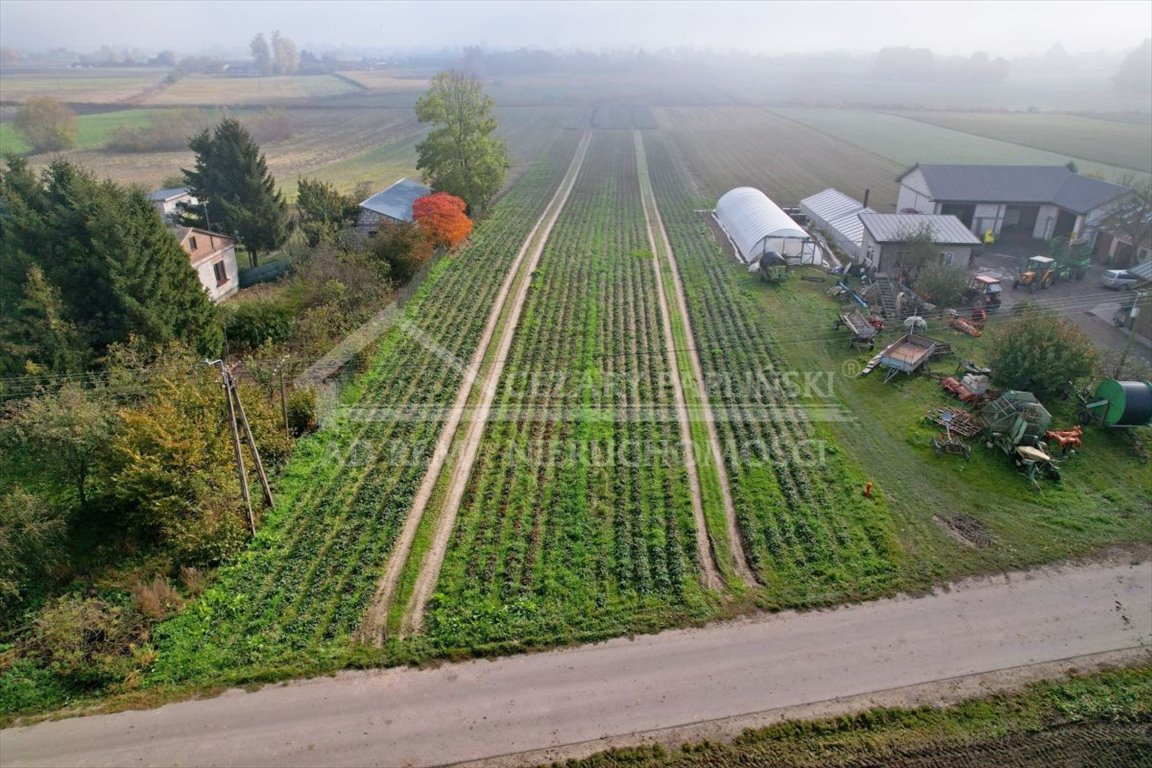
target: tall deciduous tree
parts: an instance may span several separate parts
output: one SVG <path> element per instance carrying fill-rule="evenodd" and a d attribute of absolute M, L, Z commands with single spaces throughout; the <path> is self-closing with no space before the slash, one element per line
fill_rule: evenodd
<path fill-rule="evenodd" d="M 354 221 L 359 210 L 357 202 L 351 197 L 341 193 L 331 184 L 317 180 L 302 178 L 298 180 L 298 190 L 296 203 L 299 214 L 299 225 L 304 234 L 309 245 L 314 247 L 323 242 L 331 241 L 345 226 Z"/>
<path fill-rule="evenodd" d="M 280 248 L 289 236 L 287 207 L 268 169 L 265 157 L 246 129 L 234 118 L 226 118 L 210 132 L 206 130 L 193 138 L 189 144 L 196 155 L 195 169 L 183 171 L 188 192 L 200 202 L 195 206 L 181 205 L 184 222 L 189 225 L 210 229 L 236 238 L 248 249 L 252 266 L 257 266 L 259 254 Z"/>
<path fill-rule="evenodd" d="M 250 48 L 254 61 L 255 66 L 261 75 L 266 76 L 272 74 L 274 66 L 272 50 L 268 42 L 263 33 L 259 33 L 254 37 L 250 43 Z"/>
<path fill-rule="evenodd" d="M 295 73 L 299 66 L 300 56 L 295 44 L 290 38 L 283 36 L 278 30 L 273 32 L 272 42 L 273 69 L 277 75 L 289 75 Z"/>
<path fill-rule="evenodd" d="M 439 192 L 417 199 L 412 208 L 414 220 L 431 240 L 438 246 L 454 248 L 472 232 L 472 223 L 465 213 L 466 207 L 464 200 L 443 192 Z"/>
<path fill-rule="evenodd" d="M 74 147 L 77 139 L 77 123 L 75 113 L 65 105 L 49 97 L 36 97 L 28 100 L 16 116 L 15 123 L 17 127 L 25 136 L 36 152 L 59 151 Z"/>
<path fill-rule="evenodd" d="M 420 122 L 433 124 L 433 130 L 417 145 L 418 161 L 417 166 L 436 191 L 444 191 L 464 199 L 473 213 L 482 213 L 502 185 L 509 163 L 505 144 L 495 133 L 498 126 L 493 113 L 494 101 L 485 94 L 479 79 L 449 70 L 438 74 L 432 80 L 429 90 L 418 99 L 415 111 Z"/>
<path fill-rule="evenodd" d="M 0 177 L 0 248 L 5 273 L 0 281 L 0 369 L 24 371 L 30 362 L 55 372 L 98 363 L 110 345 L 134 337 L 147 344 L 163 344 L 179 340 L 207 355 L 218 351 L 222 340 L 216 309 L 208 298 L 182 248 L 141 191 L 125 188 L 110 181 L 98 182 L 90 173 L 66 161 L 53 162 L 38 181 L 21 161 L 11 161 Z M 36 353 L 21 359 L 19 348 L 31 344 L 40 348 Z"/>

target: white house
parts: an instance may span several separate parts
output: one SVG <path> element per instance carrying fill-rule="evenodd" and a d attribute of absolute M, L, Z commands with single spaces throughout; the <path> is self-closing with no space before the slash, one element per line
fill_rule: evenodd
<path fill-rule="evenodd" d="M 201 282 L 214 302 L 219 303 L 233 295 L 239 290 L 238 266 L 235 251 L 235 242 L 227 236 L 201 229 L 188 227 L 182 227 L 174 230 L 181 246 L 188 255 L 191 266 L 195 269 Z"/>
<path fill-rule="evenodd" d="M 179 187 L 156 190 L 148 194 L 148 198 L 156 207 L 165 223 L 169 225 L 179 225 L 180 212 L 177 207 L 180 202 L 189 205 L 198 205 L 198 200 L 190 194 L 187 188 Z"/>
<path fill-rule="evenodd" d="M 894 260 L 909 249 L 908 243 L 920 232 L 925 230 L 930 234 L 934 245 L 944 263 L 967 269 L 969 265 L 972 249 L 980 246 L 981 242 L 958 218 L 952 215 L 873 213 L 858 213 L 863 229 L 862 243 L 863 263 L 878 272 L 891 272 L 895 269 Z"/>
<path fill-rule="evenodd" d="M 990 230 L 996 239 L 1048 240 L 1059 235 L 1094 240 L 1097 225 L 1111 205 L 1131 191 L 1126 187 L 1081 175 L 1064 166 L 956 165 L 921 165 L 913 167 L 896 179 L 900 185 L 896 210 L 902 213 L 916 212 L 930 214 L 955 215 L 972 232 L 982 236 Z"/>
<path fill-rule="evenodd" d="M 382 222 L 409 222 L 413 221 L 412 206 L 417 199 L 431 194 L 430 188 L 413 180 L 403 178 L 394 183 L 386 189 L 373 195 L 360 203 L 360 211 L 356 224 L 356 230 L 369 235 L 374 234 Z"/>

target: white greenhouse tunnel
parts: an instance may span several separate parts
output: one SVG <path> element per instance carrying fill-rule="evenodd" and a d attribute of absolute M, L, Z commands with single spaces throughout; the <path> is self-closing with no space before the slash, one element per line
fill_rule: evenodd
<path fill-rule="evenodd" d="M 816 246 L 806 231 L 761 191 L 750 187 L 740 187 L 729 191 L 720 198 L 716 205 L 714 213 L 717 220 L 735 246 L 739 256 L 746 264 L 755 261 L 766 251 L 777 251 L 790 263 L 819 263 L 820 259 Z"/>

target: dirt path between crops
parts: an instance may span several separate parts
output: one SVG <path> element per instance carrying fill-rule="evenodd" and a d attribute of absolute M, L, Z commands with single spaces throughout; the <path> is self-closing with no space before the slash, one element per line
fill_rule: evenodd
<path fill-rule="evenodd" d="M 690 343 L 684 352 L 690 363 L 700 399 L 702 413 L 709 435 L 709 447 L 715 465 L 724 506 L 728 540 L 736 573 L 747 585 L 756 585 L 756 578 L 748 565 L 739 531 L 727 474 L 713 412 L 704 383 L 702 368 L 693 340 L 697 337 L 693 333 L 679 272 L 652 186 L 641 132 L 637 129 L 634 133 L 641 174 L 641 188 L 649 239 L 656 259 L 661 258 L 661 249 L 657 247 L 653 234 L 652 220 L 663 244 L 663 253 L 669 267 L 676 299 L 677 310 Z M 660 302 L 665 321 L 672 359 L 676 374 L 674 378 L 681 424 L 690 448 L 694 448 L 690 432 L 687 409 L 673 347 L 670 322 L 660 267 L 655 264 L 660 290 Z M 703 545 L 708 552 L 707 562 L 715 573 L 715 566 L 707 539 L 707 529 L 703 511 L 696 461 L 690 458 L 690 478 L 693 486 L 694 506 L 699 540 L 703 536 Z"/>
<path fill-rule="evenodd" d="M 762 614 L 727 623 L 541 653 L 444 665 L 434 669 L 397 669 L 356 672 L 164 706 L 159 709 L 56 721 L 0 732 L 4 766 L 242 765 L 247 766 L 424 766 L 485 759 L 489 764 L 522 765 L 587 754 L 609 746 L 671 739 L 730 738 L 746 725 L 762 725 L 785 716 L 834 716 L 874 705 L 905 706 L 945 701 L 961 692 L 981 696 L 1027 674 L 1052 677 L 1071 669 L 1090 670 L 1104 660 L 1148 663 L 1152 646 L 1152 562 L 1121 559 L 969 579 L 918 598 L 900 597 L 809 613 Z"/>
<path fill-rule="evenodd" d="M 671 371 L 670 377 L 673 387 L 693 509 L 698 560 L 700 564 L 702 582 L 706 588 L 716 591 L 723 591 L 723 581 L 717 568 L 704 514 L 698 464 L 695 459 L 695 449 L 681 375 L 678 353 L 676 349 L 662 268 L 659 263 L 662 257 L 653 232 L 653 217 L 662 228 L 653 194 L 650 198 L 646 191 L 651 191 L 642 136 L 637 129 L 634 133 L 641 196 L 648 241 L 652 252 L 652 263 L 657 285 L 658 302 L 664 333 L 666 353 Z M 722 493 L 728 498 L 727 484 L 722 482 Z M 694 357 L 694 350 L 688 349 L 682 353 Z M 682 316 L 682 323 L 688 319 Z"/>
<path fill-rule="evenodd" d="M 525 240 L 506 276 L 489 316 L 488 321 L 462 381 L 450 415 L 437 441 L 432 460 L 414 499 L 403 529 L 359 632 L 360 638 L 366 642 L 382 644 L 387 630 L 388 618 L 417 531 L 448 460 L 453 457 L 450 485 L 435 530 L 433 542 L 421 565 L 405 617 L 404 632 L 415 631 L 420 627 L 424 608 L 436 584 L 456 515 L 479 444 L 511 340 L 537 261 L 553 225 L 569 196 L 584 160 L 591 137 L 590 130 L 582 137 L 567 171 L 552 199 Z M 453 442 L 478 385 L 481 400 L 472 411 L 468 431 L 458 452 L 453 453 Z M 485 378 L 480 377 L 481 369 L 497 330 L 501 332 L 494 361 Z M 506 307 L 508 296 L 519 278 L 519 288 L 510 308 Z"/>

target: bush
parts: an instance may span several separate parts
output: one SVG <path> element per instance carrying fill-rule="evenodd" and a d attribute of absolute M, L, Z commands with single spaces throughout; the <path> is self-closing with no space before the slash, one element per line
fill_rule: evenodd
<path fill-rule="evenodd" d="M 990 364 L 999 383 L 1014 389 L 1029 391 L 1040 396 L 1056 391 L 1067 381 L 1075 381 L 1091 376 L 1097 365 L 1097 352 L 1091 340 L 1076 326 L 1051 310 L 1029 303 L 1017 307 L 1017 317 L 998 328 L 992 336 Z"/>
<path fill-rule="evenodd" d="M 134 605 L 137 611 L 151 621 L 161 621 L 178 612 L 183 606 L 183 601 L 178 593 L 164 577 L 156 576 L 150 584 L 138 582 L 131 586 L 131 591 Z"/>
<path fill-rule="evenodd" d="M 0 499 L 0 616 L 4 616 L 22 604 L 26 598 L 29 582 L 47 571 L 48 567 L 64 557 L 63 544 L 66 526 L 63 514 L 42 499 L 16 486 Z"/>
<path fill-rule="evenodd" d="M 318 402 L 317 393 L 314 388 L 309 387 L 293 391 L 288 395 L 287 404 L 288 422 L 291 433 L 297 437 L 314 431 L 318 425 Z"/>
<path fill-rule="evenodd" d="M 294 325 L 294 311 L 287 303 L 276 301 L 238 301 L 226 306 L 225 337 L 231 352 L 256 350 L 267 344 L 277 344 L 284 343 L 292 337 Z"/>
<path fill-rule="evenodd" d="M 75 685 L 83 687 L 101 687 L 124 679 L 132 670 L 132 655 L 145 636 L 145 629 L 139 615 L 98 598 L 83 598 L 64 595 L 43 608 L 33 623 L 29 644 L 33 655 L 55 675 Z"/>
<path fill-rule="evenodd" d="M 28 100 L 25 105 L 17 114 L 15 121 L 16 126 L 25 136 L 36 152 L 59 151 L 75 147 L 77 138 L 77 122 L 75 113 L 67 106 L 54 99 L 47 97 L 36 97 Z"/>
<path fill-rule="evenodd" d="M 967 288 L 968 276 L 965 270 L 938 262 L 931 262 L 917 274 L 915 285 L 918 293 L 925 299 L 940 307 L 955 306 L 959 304 Z"/>

